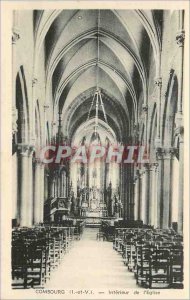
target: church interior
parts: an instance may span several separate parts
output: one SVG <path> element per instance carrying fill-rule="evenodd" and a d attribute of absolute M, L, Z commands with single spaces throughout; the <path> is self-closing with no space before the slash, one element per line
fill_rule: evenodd
<path fill-rule="evenodd" d="M 12 151 L 12 288 L 17 289 L 42 287 L 77 288 L 131 288 L 183 288 L 183 201 L 184 167 L 183 154 L 184 150 L 183 95 L 184 41 L 184 10 L 111 10 L 107 9 L 71 10 L 17 10 L 13 12 L 12 31 Z M 114 159 L 109 162 L 105 160 L 96 160 L 92 163 L 80 161 L 73 163 L 68 159 L 63 159 L 58 163 L 45 164 L 40 158 L 40 150 L 49 145 L 89 146 L 95 145 L 119 147 L 129 145 L 147 147 L 148 159 L 145 163 L 119 163 Z M 117 271 L 117 267 L 122 271 L 120 275 Z"/>

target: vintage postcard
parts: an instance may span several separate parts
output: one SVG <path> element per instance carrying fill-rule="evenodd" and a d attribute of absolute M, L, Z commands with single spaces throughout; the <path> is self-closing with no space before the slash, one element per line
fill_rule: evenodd
<path fill-rule="evenodd" d="M 21 1 L 1 1 L 1 217 L 1 278 L 0 299 L 180 299 L 189 299 L 189 112 L 189 1 Z"/>

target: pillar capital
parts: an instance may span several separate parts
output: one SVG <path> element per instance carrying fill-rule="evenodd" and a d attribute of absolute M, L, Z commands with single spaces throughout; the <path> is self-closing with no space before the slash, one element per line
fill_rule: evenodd
<path fill-rule="evenodd" d="M 136 173 L 138 177 L 138 178 L 142 178 L 143 174 L 145 173 L 144 169 L 138 169 Z"/>
<path fill-rule="evenodd" d="M 171 148 L 165 148 L 165 152 L 164 150 L 165 154 L 164 152 L 165 156 L 164 154 L 164 159 L 173 159 L 174 155 L 176 154 L 177 150 L 177 149 L 173 147 Z"/>
<path fill-rule="evenodd" d="M 36 164 L 40 164 L 41 162 L 40 158 L 34 157 L 33 158 L 33 162 Z"/>
<path fill-rule="evenodd" d="M 151 165 L 150 163 L 146 163 L 142 166 L 144 167 L 144 172 L 150 171 Z"/>
<path fill-rule="evenodd" d="M 14 27 L 12 30 L 12 43 L 14 46 L 19 39 L 20 39 L 20 34 L 18 29 Z"/>
<path fill-rule="evenodd" d="M 172 159 L 175 154 L 176 154 L 177 150 L 176 148 L 172 147 L 168 148 L 157 148 L 156 151 L 157 160 Z"/>
<path fill-rule="evenodd" d="M 18 150 L 20 155 L 23 156 L 28 156 L 29 146 L 30 145 L 22 144 L 18 144 L 17 146 L 17 150 Z"/>
<path fill-rule="evenodd" d="M 179 31 L 176 35 L 176 41 L 179 46 L 179 47 L 183 47 L 184 45 L 185 36 L 185 32 L 186 31 L 183 30 Z"/>
<path fill-rule="evenodd" d="M 27 144 L 23 144 L 19 143 L 21 144 L 17 144 L 17 150 L 18 150 L 20 155 L 25 156 L 31 156 L 33 153 L 35 149 L 36 148 L 32 145 Z"/>
<path fill-rule="evenodd" d="M 45 164 L 44 163 L 39 157 L 33 157 L 33 162 L 35 165 L 41 167 L 39 168 L 43 168 Z"/>
<path fill-rule="evenodd" d="M 159 160 L 163 159 L 164 153 L 164 149 L 160 147 L 157 147 L 156 150 L 156 154 L 157 160 Z"/>
<path fill-rule="evenodd" d="M 156 78 L 155 78 L 154 82 L 156 86 L 161 87 L 162 85 L 162 78 L 160 77 Z"/>
<path fill-rule="evenodd" d="M 160 165 L 156 162 L 152 163 L 152 172 L 153 170 L 156 171 L 158 170 L 158 165 Z"/>
<path fill-rule="evenodd" d="M 152 170 L 157 169 L 158 165 L 159 164 L 155 162 L 153 163 L 145 163 L 144 165 L 145 171 L 154 171 Z"/>
<path fill-rule="evenodd" d="M 134 177 L 133 183 L 135 184 L 138 179 L 138 175 L 136 174 Z"/>
<path fill-rule="evenodd" d="M 134 181 L 138 180 L 138 179 L 140 176 L 140 170 L 138 169 L 137 168 L 136 173 L 134 177 Z"/>
<path fill-rule="evenodd" d="M 35 149 L 34 145 L 29 145 L 28 156 L 32 157 L 35 150 Z"/>

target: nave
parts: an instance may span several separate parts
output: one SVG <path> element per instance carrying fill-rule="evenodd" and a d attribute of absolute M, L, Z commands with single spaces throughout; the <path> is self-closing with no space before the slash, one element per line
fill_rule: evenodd
<path fill-rule="evenodd" d="M 121 256 L 117 252 L 113 250 L 113 244 L 107 241 L 97 240 L 97 234 L 99 230 L 98 228 L 85 228 L 85 229 L 80 241 L 75 241 L 69 253 L 65 257 L 64 261 L 54 273 L 51 280 L 45 285 L 45 288 L 74 289 L 94 289 L 106 289 L 135 288 L 137 287 L 136 282 L 132 273 L 126 270 L 126 266 L 124 264 Z"/>
<path fill-rule="evenodd" d="M 13 61 L 12 146 L 12 226 L 30 227 L 42 223 L 60 222 L 68 217 L 77 218 L 84 217 L 108 218 L 130 220 L 141 220 L 144 224 L 164 229 L 172 228 L 183 234 L 184 206 L 184 162 L 183 73 L 185 34 L 185 15 L 183 10 L 152 10 L 148 11 L 136 10 L 86 10 L 56 10 L 48 11 L 42 10 L 14 11 L 12 43 Z"/>

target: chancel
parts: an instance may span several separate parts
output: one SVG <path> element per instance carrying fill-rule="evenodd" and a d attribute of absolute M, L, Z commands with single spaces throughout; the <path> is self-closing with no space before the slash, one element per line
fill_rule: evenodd
<path fill-rule="evenodd" d="M 183 87 L 184 47 L 185 35 L 183 10 L 120 10 L 114 9 L 64 10 L 18 10 L 13 12 L 12 41 L 13 74 L 12 79 L 12 163 L 13 167 L 12 224 L 12 288 L 37 288 L 41 287 L 65 289 L 78 288 L 172 288 L 183 289 L 183 213 L 184 207 L 183 186 L 184 182 L 183 173 L 184 130 L 183 117 Z"/>

